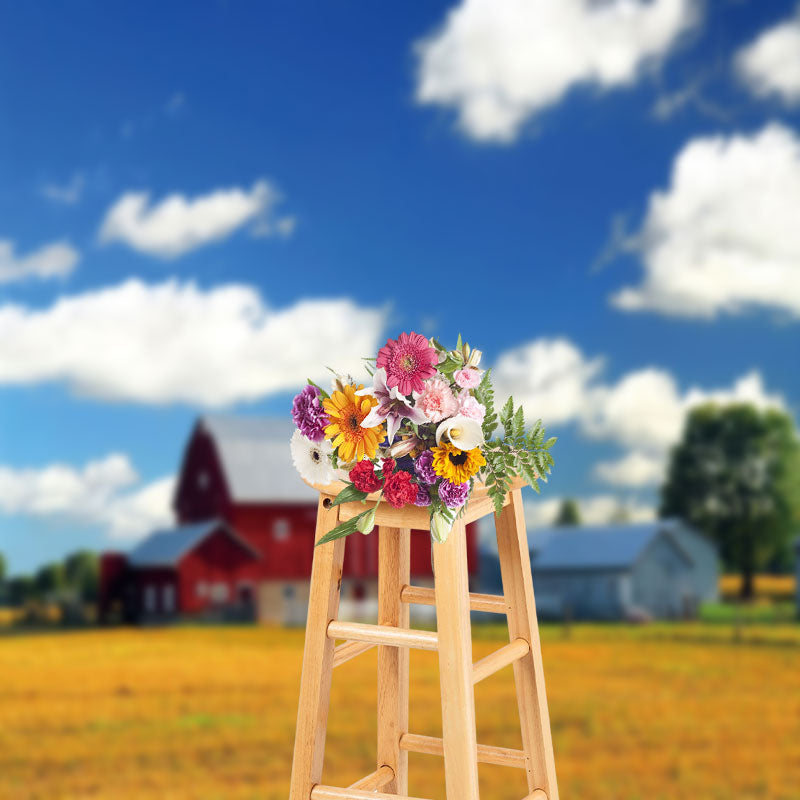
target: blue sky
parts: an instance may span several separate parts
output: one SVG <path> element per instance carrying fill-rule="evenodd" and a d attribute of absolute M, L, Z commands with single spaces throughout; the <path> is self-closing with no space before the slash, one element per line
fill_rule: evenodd
<path fill-rule="evenodd" d="M 285 337 L 299 370 L 327 363 L 345 368 L 359 349 L 411 328 L 449 340 L 461 331 L 500 372 L 500 382 L 559 435 L 556 472 L 531 520 L 544 519 L 563 495 L 581 497 L 591 518 L 622 502 L 637 516 L 652 513 L 664 459 L 687 408 L 707 397 L 750 399 L 796 412 L 800 253 L 793 229 L 800 200 L 800 50 L 791 51 L 797 24 L 793 2 L 636 2 L 633 18 L 599 19 L 589 3 L 508 3 L 509 27 L 488 17 L 502 4 L 466 3 L 141 3 L 112 9 L 93 3 L 7 3 L 0 11 L 0 523 L 0 548 L 16 573 L 80 547 L 126 547 L 157 521 L 193 419 L 207 409 L 284 415 L 298 378 L 286 375 L 280 359 Z M 177 228 L 170 225 L 164 202 L 180 194 Z M 312 318 L 331 319 L 332 340 L 314 330 Z M 672 178 L 680 154 L 687 156 L 682 179 Z M 502 58 L 516 47 L 533 62 Z M 230 284 L 245 295 L 220 294 Z"/>

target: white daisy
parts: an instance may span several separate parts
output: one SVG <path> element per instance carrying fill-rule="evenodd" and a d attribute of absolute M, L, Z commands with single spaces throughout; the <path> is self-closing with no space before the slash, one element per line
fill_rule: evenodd
<path fill-rule="evenodd" d="M 335 478 L 330 458 L 332 451 L 332 446 L 328 440 L 317 443 L 310 440 L 302 434 L 299 429 L 294 431 L 290 444 L 292 459 L 295 467 L 303 479 L 313 484 L 326 485 L 332 482 Z"/>

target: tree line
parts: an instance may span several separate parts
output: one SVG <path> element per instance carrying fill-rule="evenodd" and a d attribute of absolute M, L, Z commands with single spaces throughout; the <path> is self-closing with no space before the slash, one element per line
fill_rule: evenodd
<path fill-rule="evenodd" d="M 87 604 L 96 604 L 99 585 L 99 560 L 97 554 L 86 550 L 80 550 L 68 555 L 61 561 L 56 561 L 45 564 L 33 573 L 8 577 L 5 557 L 0 552 L 0 605 L 22 608 L 34 604 L 56 604 L 62 608 L 62 616 L 81 616 L 80 608 Z"/>

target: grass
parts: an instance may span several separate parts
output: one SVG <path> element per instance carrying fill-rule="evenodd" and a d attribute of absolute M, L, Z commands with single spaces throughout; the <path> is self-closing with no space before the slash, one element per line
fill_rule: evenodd
<path fill-rule="evenodd" d="M 303 641 L 301 631 L 247 628 L 189 628 L 99 631 L 5 637 L 0 642 L 0 797 L 9 800 L 87 798 L 147 798 L 215 800 L 286 799 Z M 715 800 L 735 796 L 797 800 L 800 784 L 800 625 L 746 626 L 737 643 L 730 625 L 598 626 L 544 627 L 543 646 L 561 795 L 566 800 L 601 797 L 605 800 L 657 800 L 685 796 Z M 375 650 L 342 666 L 334 675 L 325 780 L 344 786 L 374 768 Z M 507 746 L 520 746 L 511 669 L 477 685 L 479 741 Z M 411 730 L 436 735 L 440 732 L 438 672 L 435 653 L 412 653 Z M 481 766 L 483 800 L 519 800 L 526 792 L 522 771 Z M 443 798 L 443 768 L 438 757 L 411 755 L 411 795 Z M 475 658 L 485 655 L 505 640 L 504 627 L 475 627 Z"/>

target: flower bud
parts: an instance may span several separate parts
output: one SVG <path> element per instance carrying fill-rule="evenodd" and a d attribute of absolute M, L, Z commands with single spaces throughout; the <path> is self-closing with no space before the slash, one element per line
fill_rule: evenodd
<path fill-rule="evenodd" d="M 431 537 L 438 543 L 442 543 L 446 542 L 452 528 L 452 524 L 448 522 L 444 516 L 437 512 L 436 512 L 431 516 L 430 527 Z"/>
<path fill-rule="evenodd" d="M 359 517 L 356 523 L 356 529 L 365 535 L 371 533 L 374 527 L 376 511 L 377 506 L 375 506 Z"/>

